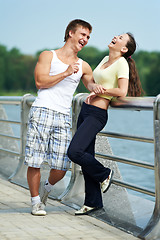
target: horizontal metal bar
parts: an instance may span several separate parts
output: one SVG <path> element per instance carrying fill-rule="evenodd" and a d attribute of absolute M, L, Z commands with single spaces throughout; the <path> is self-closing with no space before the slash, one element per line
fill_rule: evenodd
<path fill-rule="evenodd" d="M 155 99 L 155 97 L 120 97 L 111 101 L 110 106 L 112 108 L 120 108 L 134 110 L 153 110 L 153 106 Z"/>
<path fill-rule="evenodd" d="M 131 140 L 145 142 L 150 143 L 154 143 L 154 139 L 152 138 L 137 136 L 122 134 L 118 133 L 108 132 L 103 131 L 103 132 L 98 133 L 98 135 L 103 136 L 117 138 L 129 140 Z"/>
<path fill-rule="evenodd" d="M 7 101 L 9 102 L 4 101 L 0 101 L 0 104 L 7 105 L 20 105 L 22 103 L 19 101 L 13 101 L 11 102 Z"/>
<path fill-rule="evenodd" d="M 0 152 L 1 152 L 10 153 L 8 154 L 19 156 L 20 154 L 20 153 L 9 150 L 0 148 Z"/>
<path fill-rule="evenodd" d="M 21 122 L 20 121 L 16 121 L 4 119 L 0 119 L 0 122 L 11 123 L 16 124 L 20 124 Z"/>
<path fill-rule="evenodd" d="M 155 192 L 151 190 L 144 188 L 134 185 L 128 183 L 113 179 L 112 182 L 113 183 L 116 185 L 130 189 L 135 191 L 149 195 L 155 197 Z"/>
<path fill-rule="evenodd" d="M 9 138 L 16 140 L 20 140 L 20 137 L 10 136 L 11 135 L 0 134 L 0 137 Z"/>
<path fill-rule="evenodd" d="M 15 104 L 13 105 L 17 104 L 15 105 L 19 104 L 17 105 L 21 104 L 22 97 L 20 96 L 0 96 L 0 104 L 10 104 L 12 105 Z"/>
<path fill-rule="evenodd" d="M 117 156 L 111 155 L 109 155 L 98 153 L 95 154 L 96 156 L 97 157 L 110 160 L 118 162 L 127 164 L 136 166 L 149 169 L 154 170 L 154 165 L 150 164 L 149 164 L 146 162 L 141 162 L 127 158 L 122 158 Z"/>
<path fill-rule="evenodd" d="M 108 107 L 115 109 L 122 109 L 139 110 L 137 111 L 144 110 L 152 110 L 153 112 L 153 105 L 156 98 L 157 97 L 119 97 L 117 98 L 113 98 L 110 103 L 110 106 Z M 77 102 L 80 106 L 85 100 L 88 95 L 89 94 L 84 93 L 80 93 L 75 96 L 74 97 L 74 101 L 78 101 Z"/>

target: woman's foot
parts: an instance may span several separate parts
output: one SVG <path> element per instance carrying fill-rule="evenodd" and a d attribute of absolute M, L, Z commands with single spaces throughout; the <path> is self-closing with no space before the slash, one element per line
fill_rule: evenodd
<path fill-rule="evenodd" d="M 89 207 L 85 205 L 84 205 L 80 208 L 82 209 L 77 210 L 75 213 L 75 215 L 86 215 L 91 212 L 98 209 L 97 207 Z"/>
<path fill-rule="evenodd" d="M 110 187 L 112 178 L 114 173 L 113 170 L 111 170 L 109 175 L 107 179 L 104 180 L 101 184 L 101 188 L 103 193 L 105 193 L 109 188 Z"/>

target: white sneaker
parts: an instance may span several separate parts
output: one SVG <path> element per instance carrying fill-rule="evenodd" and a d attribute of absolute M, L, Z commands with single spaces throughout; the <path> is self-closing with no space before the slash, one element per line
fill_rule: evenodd
<path fill-rule="evenodd" d="M 50 192 L 48 192 L 45 188 L 45 184 L 43 184 L 41 188 L 40 195 L 41 202 L 46 206 L 47 201 L 48 197 L 48 196 Z"/>
<path fill-rule="evenodd" d="M 101 184 L 101 188 L 103 193 L 105 193 L 109 188 L 111 184 L 112 176 L 113 178 L 113 172 L 114 174 L 113 170 L 111 170 L 109 175 L 107 179 L 104 180 Z"/>
<path fill-rule="evenodd" d="M 41 216 L 45 216 L 46 214 L 46 210 L 45 212 L 44 207 L 42 203 L 38 203 L 34 205 L 33 204 L 31 213 L 32 215 Z"/>
<path fill-rule="evenodd" d="M 92 211 L 98 209 L 94 207 L 89 207 L 85 205 L 84 205 L 81 207 L 82 208 L 75 212 L 75 215 L 86 215 Z"/>

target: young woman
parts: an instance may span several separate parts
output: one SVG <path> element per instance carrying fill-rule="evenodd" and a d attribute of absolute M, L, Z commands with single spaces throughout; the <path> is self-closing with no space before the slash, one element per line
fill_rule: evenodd
<path fill-rule="evenodd" d="M 99 85 L 94 92 L 90 93 L 82 107 L 77 124 L 77 130 L 72 140 L 68 149 L 68 155 L 71 160 L 81 166 L 85 182 L 85 199 L 84 204 L 81 209 L 75 212 L 76 215 L 80 215 L 87 214 L 96 209 L 103 207 L 102 196 L 101 192 L 106 192 L 110 185 L 113 173 L 111 169 L 104 167 L 100 162 L 95 159 L 95 141 L 97 133 L 101 131 L 107 123 L 108 117 L 107 110 L 110 102 L 113 97 L 124 97 L 128 94 L 130 96 L 141 96 L 141 84 L 136 70 L 135 63 L 131 56 L 136 51 L 136 43 L 132 33 L 126 33 L 113 38 L 111 42 L 108 46 L 109 50 L 109 56 L 106 56 L 95 69 L 93 72 L 94 81 Z"/>

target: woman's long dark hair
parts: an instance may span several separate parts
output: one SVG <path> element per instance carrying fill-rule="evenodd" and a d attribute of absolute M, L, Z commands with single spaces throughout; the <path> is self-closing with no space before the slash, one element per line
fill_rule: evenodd
<path fill-rule="evenodd" d="M 136 67 L 135 62 L 131 57 L 134 52 L 135 52 L 136 48 L 136 42 L 133 35 L 131 33 L 127 32 L 128 36 L 129 36 L 129 40 L 126 45 L 126 46 L 128 49 L 128 50 L 123 56 L 127 61 L 129 65 L 129 81 L 128 92 L 128 96 L 133 96 L 133 97 L 137 96 L 141 96 L 143 92 L 143 90 L 141 86 L 141 84 L 138 73 Z"/>

